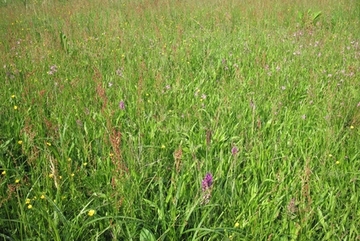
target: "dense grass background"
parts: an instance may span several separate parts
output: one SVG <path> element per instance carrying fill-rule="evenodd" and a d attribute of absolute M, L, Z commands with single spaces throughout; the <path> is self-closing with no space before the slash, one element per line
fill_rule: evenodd
<path fill-rule="evenodd" d="M 0 237 L 4 240 L 351 240 L 360 239 L 359 175 L 360 91 L 359 81 L 360 61 L 360 1 L 341 0 L 313 1 L 186 0 L 64 1 L 1 0 L 0 5 L 1 94 L 0 99 Z M 209 202 L 205 203 L 201 182 L 207 172 L 214 176 Z"/>

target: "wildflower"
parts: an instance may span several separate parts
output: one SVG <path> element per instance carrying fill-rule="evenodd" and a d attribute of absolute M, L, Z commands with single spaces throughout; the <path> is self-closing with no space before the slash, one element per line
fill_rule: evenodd
<path fill-rule="evenodd" d="M 110 89 L 113 85 L 113 83 L 111 82 L 110 83 L 109 81 L 108 86 Z"/>
<path fill-rule="evenodd" d="M 19 140 L 18 143 L 20 145 L 22 145 L 23 141 L 21 140 Z"/>
<path fill-rule="evenodd" d="M 234 146 L 231 151 L 232 155 L 236 155 L 238 152 L 238 148 L 235 146 Z"/>
<path fill-rule="evenodd" d="M 1 175 L 2 173 L 2 175 L 6 175 L 6 171 L 4 171 L 6 170 L 2 171 Z"/>
<path fill-rule="evenodd" d="M 213 178 L 211 174 L 212 173 L 207 173 L 202 181 L 202 190 L 204 191 L 208 190 L 211 186 L 213 182 Z"/>
<path fill-rule="evenodd" d="M 196 89 L 194 95 L 195 97 L 199 95 L 198 94 L 200 91 L 200 89 Z"/>
<path fill-rule="evenodd" d="M 50 67 L 50 71 L 46 72 L 50 75 L 52 75 L 57 72 L 57 67 L 58 66 L 54 65 Z"/>
<path fill-rule="evenodd" d="M 122 110 L 126 109 L 125 108 L 125 104 L 123 100 L 122 99 L 119 103 L 119 108 Z"/>
<path fill-rule="evenodd" d="M 20 179 L 16 179 L 15 182 L 17 185 L 20 181 Z"/>
<path fill-rule="evenodd" d="M 166 148 L 166 146 L 162 144 L 161 148 L 164 149 Z"/>
<path fill-rule="evenodd" d="M 73 173 L 71 173 L 71 177 L 74 177 L 75 174 Z"/>
<path fill-rule="evenodd" d="M 46 141 L 46 145 L 51 146 L 51 143 L 47 142 Z"/>
<path fill-rule="evenodd" d="M 120 68 L 116 70 L 116 75 L 120 76 L 118 77 L 123 77 L 123 68 Z"/>
<path fill-rule="evenodd" d="M 209 202 L 211 195 L 211 186 L 213 182 L 213 178 L 211 174 L 209 173 L 207 173 L 202 181 L 202 187 L 203 195 L 201 204 L 207 204 Z"/>
<path fill-rule="evenodd" d="M 40 199 L 45 199 L 45 195 L 42 194 L 40 197 Z"/>
<path fill-rule="evenodd" d="M 236 222 L 234 226 L 236 228 L 238 228 L 240 226 L 239 222 Z"/>
<path fill-rule="evenodd" d="M 329 154 L 329 157 L 333 157 L 333 155 L 331 154 Z"/>
<path fill-rule="evenodd" d="M 30 204 L 31 200 L 32 199 L 27 198 L 25 201 L 25 204 Z"/>
<path fill-rule="evenodd" d="M 11 95 L 11 98 L 15 98 L 16 96 L 15 95 Z"/>
<path fill-rule="evenodd" d="M 26 207 L 28 207 L 28 209 L 32 209 L 33 206 L 30 204 Z"/>
<path fill-rule="evenodd" d="M 73 159 L 69 158 L 67 160 L 68 162 L 72 162 L 70 161 Z"/>
<path fill-rule="evenodd" d="M 351 124 L 350 129 L 354 129 L 354 126 L 352 125 Z"/>
<path fill-rule="evenodd" d="M 54 176 L 53 172 L 52 174 L 51 172 L 48 176 L 49 178 L 53 178 Z"/>
<path fill-rule="evenodd" d="M 340 163 L 340 161 L 336 161 L 336 163 L 334 164 L 339 165 Z"/>
<path fill-rule="evenodd" d="M 95 210 L 92 209 L 88 211 L 88 216 L 90 216 L 90 217 L 94 215 L 95 214 Z"/>
<path fill-rule="evenodd" d="M 84 165 L 82 166 L 87 166 L 87 162 L 86 162 L 82 164 Z"/>
<path fill-rule="evenodd" d="M 14 110 L 17 110 L 18 108 L 19 107 L 15 105 L 14 108 Z"/>

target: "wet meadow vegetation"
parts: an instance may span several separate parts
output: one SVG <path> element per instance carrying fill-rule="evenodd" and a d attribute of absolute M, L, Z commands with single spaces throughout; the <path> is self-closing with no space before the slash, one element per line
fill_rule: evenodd
<path fill-rule="evenodd" d="M 247 0 L 88 0 L 0 0 L 0 80 L 0 240 L 285 240 L 360 240 L 360 141 L 360 1 L 340 0 L 251 1 Z"/>

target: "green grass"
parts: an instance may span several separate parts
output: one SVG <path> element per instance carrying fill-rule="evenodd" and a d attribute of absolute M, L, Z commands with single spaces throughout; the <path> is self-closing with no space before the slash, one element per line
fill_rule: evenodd
<path fill-rule="evenodd" d="M 359 204 L 360 161 L 358 141 L 360 132 L 360 88 L 359 84 L 360 62 L 360 10 L 357 1 L 285 1 L 191 0 L 59 1 L 8 1 L 0 1 L 1 94 L 0 99 L 0 236 L 2 240 L 353 240 L 359 239 L 360 208 Z M 204 204 L 202 181 L 207 172 L 214 176 L 209 202 Z M 234 147 L 239 151 L 232 155 Z"/>

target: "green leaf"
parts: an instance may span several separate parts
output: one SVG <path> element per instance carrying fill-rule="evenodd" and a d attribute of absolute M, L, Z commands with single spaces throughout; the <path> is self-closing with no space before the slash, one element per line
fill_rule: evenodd
<path fill-rule="evenodd" d="M 145 228 L 143 228 L 140 233 L 140 241 L 156 241 L 156 239 L 153 233 L 147 229 Z"/>

